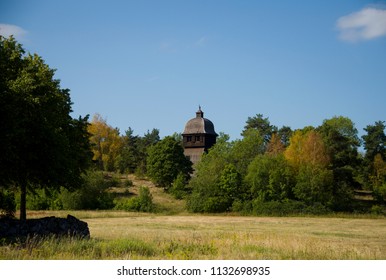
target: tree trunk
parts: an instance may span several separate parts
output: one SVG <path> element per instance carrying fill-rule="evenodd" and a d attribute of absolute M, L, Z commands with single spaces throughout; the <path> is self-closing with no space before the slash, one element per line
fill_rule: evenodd
<path fill-rule="evenodd" d="M 26 184 L 22 182 L 21 187 L 20 205 L 20 221 L 26 221 L 26 195 L 27 191 Z"/>

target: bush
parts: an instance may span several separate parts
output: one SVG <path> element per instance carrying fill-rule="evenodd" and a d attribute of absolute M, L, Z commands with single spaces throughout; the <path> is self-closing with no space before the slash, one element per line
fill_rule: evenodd
<path fill-rule="evenodd" d="M 126 179 L 124 182 L 124 187 L 132 187 L 133 186 L 133 182 L 129 179 Z"/>
<path fill-rule="evenodd" d="M 257 215 L 282 216 L 292 215 L 307 214 L 319 215 L 324 214 L 331 212 L 327 208 L 320 203 L 316 203 L 310 206 L 300 201 L 291 200 L 279 201 L 267 201 L 265 202 L 258 199 L 252 201 L 252 214 Z"/>
<path fill-rule="evenodd" d="M 117 202 L 115 208 L 115 209 L 120 210 L 130 211 L 147 212 L 153 212 L 155 208 L 153 202 L 152 196 L 148 187 L 140 187 L 138 196 L 136 197 L 131 198 L 127 200 Z"/>
<path fill-rule="evenodd" d="M 38 189 L 33 193 L 28 193 L 27 198 L 27 204 L 26 202 L 27 209 L 32 210 L 47 210 L 51 209 L 51 204 L 53 204 L 55 199 L 55 195 L 56 197 L 58 196 L 57 192 L 48 192 L 47 190 L 43 189 Z"/>
<path fill-rule="evenodd" d="M 231 203 L 230 199 L 224 196 L 207 196 L 197 192 L 195 192 L 187 199 L 187 209 L 194 213 L 218 213 L 225 212 L 230 210 Z"/>
<path fill-rule="evenodd" d="M 381 215 L 385 214 L 384 209 L 384 208 L 379 205 L 373 205 L 371 208 L 371 214 L 377 215 Z"/>
<path fill-rule="evenodd" d="M 14 193 L 10 191 L 0 189 L 0 216 L 13 217 L 14 217 L 16 210 L 16 206 Z"/>
<path fill-rule="evenodd" d="M 83 186 L 81 188 L 71 192 L 69 190 L 62 188 L 59 197 L 63 207 L 63 209 L 80 210 L 107 209 L 111 209 L 114 207 L 113 196 L 107 191 L 111 187 L 116 186 L 117 182 L 116 178 L 105 178 L 102 172 L 96 171 L 91 171 L 83 176 L 84 182 Z"/>
<path fill-rule="evenodd" d="M 168 194 L 169 192 L 174 198 L 179 199 L 183 199 L 189 193 L 189 189 L 187 187 L 187 181 L 186 177 L 183 173 L 179 173 L 179 174 L 175 180 L 174 181 L 172 185 L 168 190 Z"/>

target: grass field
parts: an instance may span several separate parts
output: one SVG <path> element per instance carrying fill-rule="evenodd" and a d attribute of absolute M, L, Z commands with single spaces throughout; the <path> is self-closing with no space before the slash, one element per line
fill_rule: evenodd
<path fill-rule="evenodd" d="M 42 241 L 30 240 L 25 244 L 7 245 L 0 246 L 0 259 L 202 259 L 311 259 L 315 260 L 344 259 L 386 259 L 386 219 L 363 216 L 323 217 L 262 217 L 190 215 L 186 214 L 172 215 L 161 215 L 106 211 L 46 212 L 29 212 L 29 218 L 47 216 L 65 216 L 69 213 L 87 222 L 91 233 L 91 240 L 47 239 Z"/>

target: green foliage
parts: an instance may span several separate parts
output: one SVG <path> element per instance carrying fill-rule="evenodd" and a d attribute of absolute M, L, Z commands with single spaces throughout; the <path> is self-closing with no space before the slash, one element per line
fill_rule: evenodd
<path fill-rule="evenodd" d="M 197 163 L 195 174 L 189 183 L 189 188 L 192 188 L 192 193 L 187 200 L 187 209 L 192 212 L 209 212 L 213 211 L 218 212 L 226 211 L 229 206 L 229 201 L 223 199 L 220 188 L 221 175 L 223 171 L 228 164 L 232 147 L 232 144 L 228 142 L 228 137 L 224 134 L 215 145 L 210 149 L 208 153 L 203 155 L 201 161 Z"/>
<path fill-rule="evenodd" d="M 386 136 L 385 132 L 386 126 L 384 121 L 378 121 L 373 125 L 368 125 L 364 130 L 368 133 L 362 137 L 364 141 L 364 147 L 366 151 L 365 158 L 369 164 L 372 162 L 377 154 L 380 154 L 384 159 L 386 156 Z"/>
<path fill-rule="evenodd" d="M 328 208 L 323 205 L 319 203 L 315 203 L 311 205 L 307 205 L 307 204 L 301 201 L 295 200 L 289 200 L 278 201 L 274 200 L 268 201 L 262 201 L 260 198 L 249 201 L 235 201 L 233 205 L 232 210 L 241 214 L 247 215 L 268 216 L 280 216 L 303 215 L 321 215 L 326 214 L 331 212 Z"/>
<path fill-rule="evenodd" d="M 117 182 L 115 178 L 107 179 L 104 177 L 103 172 L 97 171 L 90 171 L 83 176 L 84 180 L 83 187 L 79 188 L 72 192 L 66 189 L 62 188 L 60 193 L 59 198 L 62 204 L 63 209 L 73 210 L 77 210 L 106 209 L 112 209 L 114 206 L 112 194 L 108 192 L 108 189 L 117 185 Z"/>
<path fill-rule="evenodd" d="M 203 193 L 195 192 L 194 191 L 187 201 L 187 209 L 194 213 L 219 213 L 229 211 L 232 204 L 229 198 L 221 195 L 215 196 L 204 195 Z"/>
<path fill-rule="evenodd" d="M 227 164 L 221 173 L 219 184 L 219 188 L 222 195 L 229 199 L 232 203 L 235 199 L 241 198 L 244 196 L 245 190 L 242 183 L 242 179 L 241 174 L 237 172 L 236 168 L 231 164 Z"/>
<path fill-rule="evenodd" d="M 27 209 L 32 210 L 58 210 L 63 208 L 60 200 L 58 197 L 60 192 L 56 191 L 50 191 L 46 189 L 38 189 L 33 192 L 32 194 L 30 191 L 27 195 Z"/>
<path fill-rule="evenodd" d="M 379 201 L 383 202 L 386 201 L 386 182 L 382 183 L 384 184 L 374 186 L 374 190 L 373 190 L 375 198 Z"/>
<path fill-rule="evenodd" d="M 8 190 L 6 190 L 2 188 L 0 188 L 0 217 L 3 216 L 10 217 L 14 217 L 16 209 L 16 205 L 14 193 Z"/>
<path fill-rule="evenodd" d="M 168 193 L 170 193 L 174 198 L 178 199 L 182 199 L 186 197 L 191 191 L 187 186 L 188 182 L 186 177 L 183 173 L 179 173 L 177 177 L 172 184 L 172 186 L 168 189 Z"/>
<path fill-rule="evenodd" d="M 264 155 L 258 155 L 249 166 L 247 175 L 245 180 L 250 188 L 251 192 L 253 198 L 259 198 L 263 201 L 272 200 L 281 200 L 293 197 L 292 190 L 294 183 L 294 175 L 283 155 L 271 156 L 266 154 Z"/>
<path fill-rule="evenodd" d="M 181 172 L 187 179 L 192 171 L 192 163 L 184 156 L 183 149 L 180 143 L 175 140 L 174 138 L 169 136 L 165 138 L 153 146 L 149 147 L 148 151 L 147 164 L 147 174 L 155 184 L 164 188 L 164 189 L 168 189 L 176 178 Z"/>
<path fill-rule="evenodd" d="M 119 158 L 118 162 L 116 166 L 118 171 L 122 173 L 135 173 L 139 177 L 145 177 L 147 171 L 146 166 L 147 150 L 150 146 L 154 145 L 160 141 L 159 133 L 159 129 L 152 129 L 152 131 L 148 131 L 142 136 L 134 135 L 134 131 L 130 126 L 122 138 L 123 142 L 123 146 Z"/>
<path fill-rule="evenodd" d="M 264 140 L 262 136 L 258 130 L 253 129 L 249 129 L 243 132 L 244 136 L 242 140 L 237 140 L 232 144 L 232 148 L 230 151 L 229 161 L 233 163 L 239 173 L 243 176 L 245 176 L 247 172 L 248 166 L 253 160 L 256 156 L 265 152 L 265 145 Z"/>
<path fill-rule="evenodd" d="M 58 188 L 62 186 L 68 187 L 76 185 L 81 181 L 81 174 L 89 166 L 91 155 L 87 129 L 87 118 L 71 119 L 71 101 L 68 89 L 61 89 L 59 80 L 54 79 L 55 70 L 49 68 L 42 58 L 35 54 L 24 56 L 24 50 L 12 37 L 8 39 L 0 36 L 0 67 L 1 71 L 0 86 L 0 134 L 2 138 L 2 143 L 0 149 L 0 184 L 4 186 L 16 185 L 20 188 L 21 200 L 20 219 L 26 220 L 26 199 L 27 187 L 39 188 L 43 187 Z"/>
<path fill-rule="evenodd" d="M 319 215 L 328 213 L 329 211 L 325 206 L 319 203 L 315 203 L 311 205 L 307 205 L 306 203 L 299 201 L 291 200 L 281 201 L 283 202 L 275 201 L 269 201 L 265 202 L 258 199 L 252 202 L 252 213 L 255 215 L 281 216 L 295 215 L 304 214 L 310 214 Z"/>
<path fill-rule="evenodd" d="M 324 205 L 330 205 L 333 198 L 332 183 L 333 185 L 333 176 L 332 171 L 325 168 L 314 167 L 307 165 L 302 165 L 297 176 L 296 180 L 296 184 L 294 188 L 294 193 L 296 198 L 304 202 L 308 205 L 311 205 L 315 203 L 320 203 Z"/>
<path fill-rule="evenodd" d="M 322 125 L 317 130 L 321 134 L 331 161 L 329 169 L 333 171 L 333 175 L 334 179 L 333 184 L 333 201 L 332 208 L 339 211 L 346 210 L 350 210 L 352 206 L 352 193 L 354 189 L 359 187 L 359 183 L 355 179 L 358 174 L 358 167 L 360 162 L 357 150 L 360 144 L 360 140 L 358 137 L 358 132 L 353 122 L 349 118 L 338 116 L 324 121 Z"/>
<path fill-rule="evenodd" d="M 120 172 L 123 173 L 127 172 L 128 173 L 134 173 L 139 161 L 139 153 L 137 148 L 137 144 L 139 136 L 134 136 L 134 131 L 130 126 L 123 137 L 123 145 L 121 153 L 119 160 L 118 167 Z"/>
<path fill-rule="evenodd" d="M 147 174 L 147 165 L 148 149 L 159 142 L 160 141 L 159 130 L 157 129 L 152 129 L 152 131 L 147 130 L 147 134 L 146 132 L 143 137 L 138 138 L 136 146 L 138 158 L 136 163 L 136 167 L 135 172 L 138 175 L 143 176 Z"/>
<path fill-rule="evenodd" d="M 373 125 L 369 125 L 364 129 L 368 134 L 361 136 L 364 141 L 364 148 L 366 151 L 364 158 L 363 167 L 363 172 L 364 184 L 366 188 L 371 190 L 374 189 L 374 182 L 373 178 L 377 172 L 375 164 L 374 166 L 374 161 L 377 155 L 380 155 L 381 159 L 384 160 L 386 159 L 386 136 L 385 132 L 386 126 L 384 121 L 378 121 Z"/>
<path fill-rule="evenodd" d="M 258 131 L 259 133 L 263 138 L 265 143 L 268 143 L 271 137 L 274 132 L 277 132 L 277 127 L 273 125 L 271 125 L 269 120 L 268 118 L 264 118 L 262 114 L 257 114 L 256 116 L 252 117 L 248 117 L 244 130 L 242 134 L 244 137 L 247 132 L 247 131 L 252 129 Z"/>
<path fill-rule="evenodd" d="M 154 205 L 152 196 L 148 187 L 140 187 L 138 196 L 130 198 L 131 199 L 118 201 L 114 209 L 121 210 L 129 211 L 148 212 L 153 212 L 155 209 L 155 205 Z"/>
<path fill-rule="evenodd" d="M 371 208 L 371 214 L 378 215 L 384 215 L 386 213 L 385 208 L 379 205 L 373 205 Z"/>

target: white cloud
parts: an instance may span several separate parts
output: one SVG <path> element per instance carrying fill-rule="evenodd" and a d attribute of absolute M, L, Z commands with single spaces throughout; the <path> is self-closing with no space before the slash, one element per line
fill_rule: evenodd
<path fill-rule="evenodd" d="M 9 24 L 4 24 L 0 23 L 0 35 L 5 36 L 3 37 L 8 37 L 12 35 L 16 38 L 20 39 L 21 38 L 27 33 L 25 30 L 18 26 Z"/>
<path fill-rule="evenodd" d="M 346 41 L 353 42 L 369 40 L 386 35 L 386 10 L 384 9 L 369 7 L 370 8 L 365 8 L 358 12 L 353 13 L 343 17 L 339 18 L 337 22 L 337 26 L 340 31 L 340 39 Z"/>

